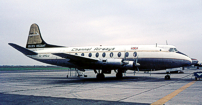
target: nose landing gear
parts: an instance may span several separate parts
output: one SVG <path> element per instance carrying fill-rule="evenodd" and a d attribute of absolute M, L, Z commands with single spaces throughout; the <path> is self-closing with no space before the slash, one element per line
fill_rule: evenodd
<path fill-rule="evenodd" d="M 165 80 L 170 80 L 170 70 L 168 69 L 167 73 L 166 71 L 167 75 L 165 76 Z"/>
<path fill-rule="evenodd" d="M 170 80 L 170 75 L 168 73 L 165 77 L 165 80 Z"/>
<path fill-rule="evenodd" d="M 165 76 L 165 80 L 170 80 L 170 71 L 166 73 L 168 74 Z"/>

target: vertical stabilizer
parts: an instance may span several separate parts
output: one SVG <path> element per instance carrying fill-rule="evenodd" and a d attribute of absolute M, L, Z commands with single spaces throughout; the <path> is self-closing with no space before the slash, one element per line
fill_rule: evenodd
<path fill-rule="evenodd" d="M 61 46 L 51 45 L 46 43 L 43 39 L 41 35 L 40 30 L 38 25 L 34 23 L 34 24 L 31 25 L 28 37 L 26 48 L 40 48 L 55 47 L 63 47 Z"/>

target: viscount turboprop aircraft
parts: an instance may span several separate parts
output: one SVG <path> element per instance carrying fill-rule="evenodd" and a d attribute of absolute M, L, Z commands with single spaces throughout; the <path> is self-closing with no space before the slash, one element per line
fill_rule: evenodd
<path fill-rule="evenodd" d="M 28 57 L 41 62 L 60 66 L 72 68 L 76 68 L 83 71 L 86 69 L 92 69 L 97 75 L 97 79 L 102 79 L 105 77 L 104 74 L 110 74 L 113 69 L 116 73 L 116 78 L 122 78 L 123 74 L 126 70 L 140 71 L 163 70 L 170 68 L 182 67 L 191 65 L 192 61 L 188 56 L 178 51 L 175 46 L 169 45 L 135 45 L 113 46 L 97 46 L 75 47 L 68 47 L 53 45 L 46 43 L 43 39 L 40 32 L 39 28 L 37 24 L 32 24 L 29 33 L 26 48 L 20 46 L 16 44 L 10 43 L 8 44 L 10 45 L 27 56 Z M 164 79 L 170 79 L 170 75 L 166 75 Z"/>

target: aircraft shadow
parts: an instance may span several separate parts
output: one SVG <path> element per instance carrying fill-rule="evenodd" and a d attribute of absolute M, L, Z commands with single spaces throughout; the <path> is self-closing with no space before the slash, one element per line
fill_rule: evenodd
<path fill-rule="evenodd" d="M 75 79 L 61 78 L 57 77 L 59 78 L 54 77 L 54 78 L 52 77 L 48 78 L 48 77 L 46 78 L 47 80 L 43 81 L 47 83 L 45 84 L 61 84 L 76 83 L 110 83 L 125 82 L 137 82 L 135 83 L 140 82 L 140 83 L 143 82 L 180 82 L 193 81 L 194 79 L 195 78 L 190 79 L 192 78 L 172 78 L 172 76 L 170 80 L 165 80 L 164 78 L 152 77 L 136 76 L 137 77 L 131 76 L 127 77 L 123 77 L 122 79 L 118 79 L 115 77 L 107 77 L 104 79 L 103 80 L 99 80 L 95 78 L 79 78 Z M 47 79 L 52 79 L 50 80 Z"/>

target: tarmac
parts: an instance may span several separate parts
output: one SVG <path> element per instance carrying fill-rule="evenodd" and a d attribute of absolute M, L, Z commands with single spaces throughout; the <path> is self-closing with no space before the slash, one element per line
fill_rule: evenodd
<path fill-rule="evenodd" d="M 202 92 L 202 80 L 195 81 L 195 77 L 193 76 L 193 72 L 202 71 L 201 69 L 186 69 L 183 73 L 179 73 L 171 74 L 171 80 L 165 80 L 164 77 L 166 75 L 165 70 L 159 71 L 152 71 L 151 73 L 137 72 L 134 77 L 134 71 L 127 71 L 125 75 L 122 79 L 116 79 L 114 71 L 112 74 L 106 74 L 104 80 L 97 80 L 95 75 L 93 71 L 86 71 L 85 73 L 88 77 L 83 77 L 77 78 L 75 73 L 71 73 L 71 77 L 69 71 L 65 70 L 30 70 L 8 71 L 0 71 L 0 105 L 23 105 L 30 104 L 28 105 L 45 104 L 75 105 L 82 104 L 100 105 L 107 104 L 128 105 L 132 104 L 145 105 L 151 104 L 180 105 L 198 105 L 202 104 L 201 96 Z M 67 74 L 69 74 L 69 78 L 65 78 Z"/>

